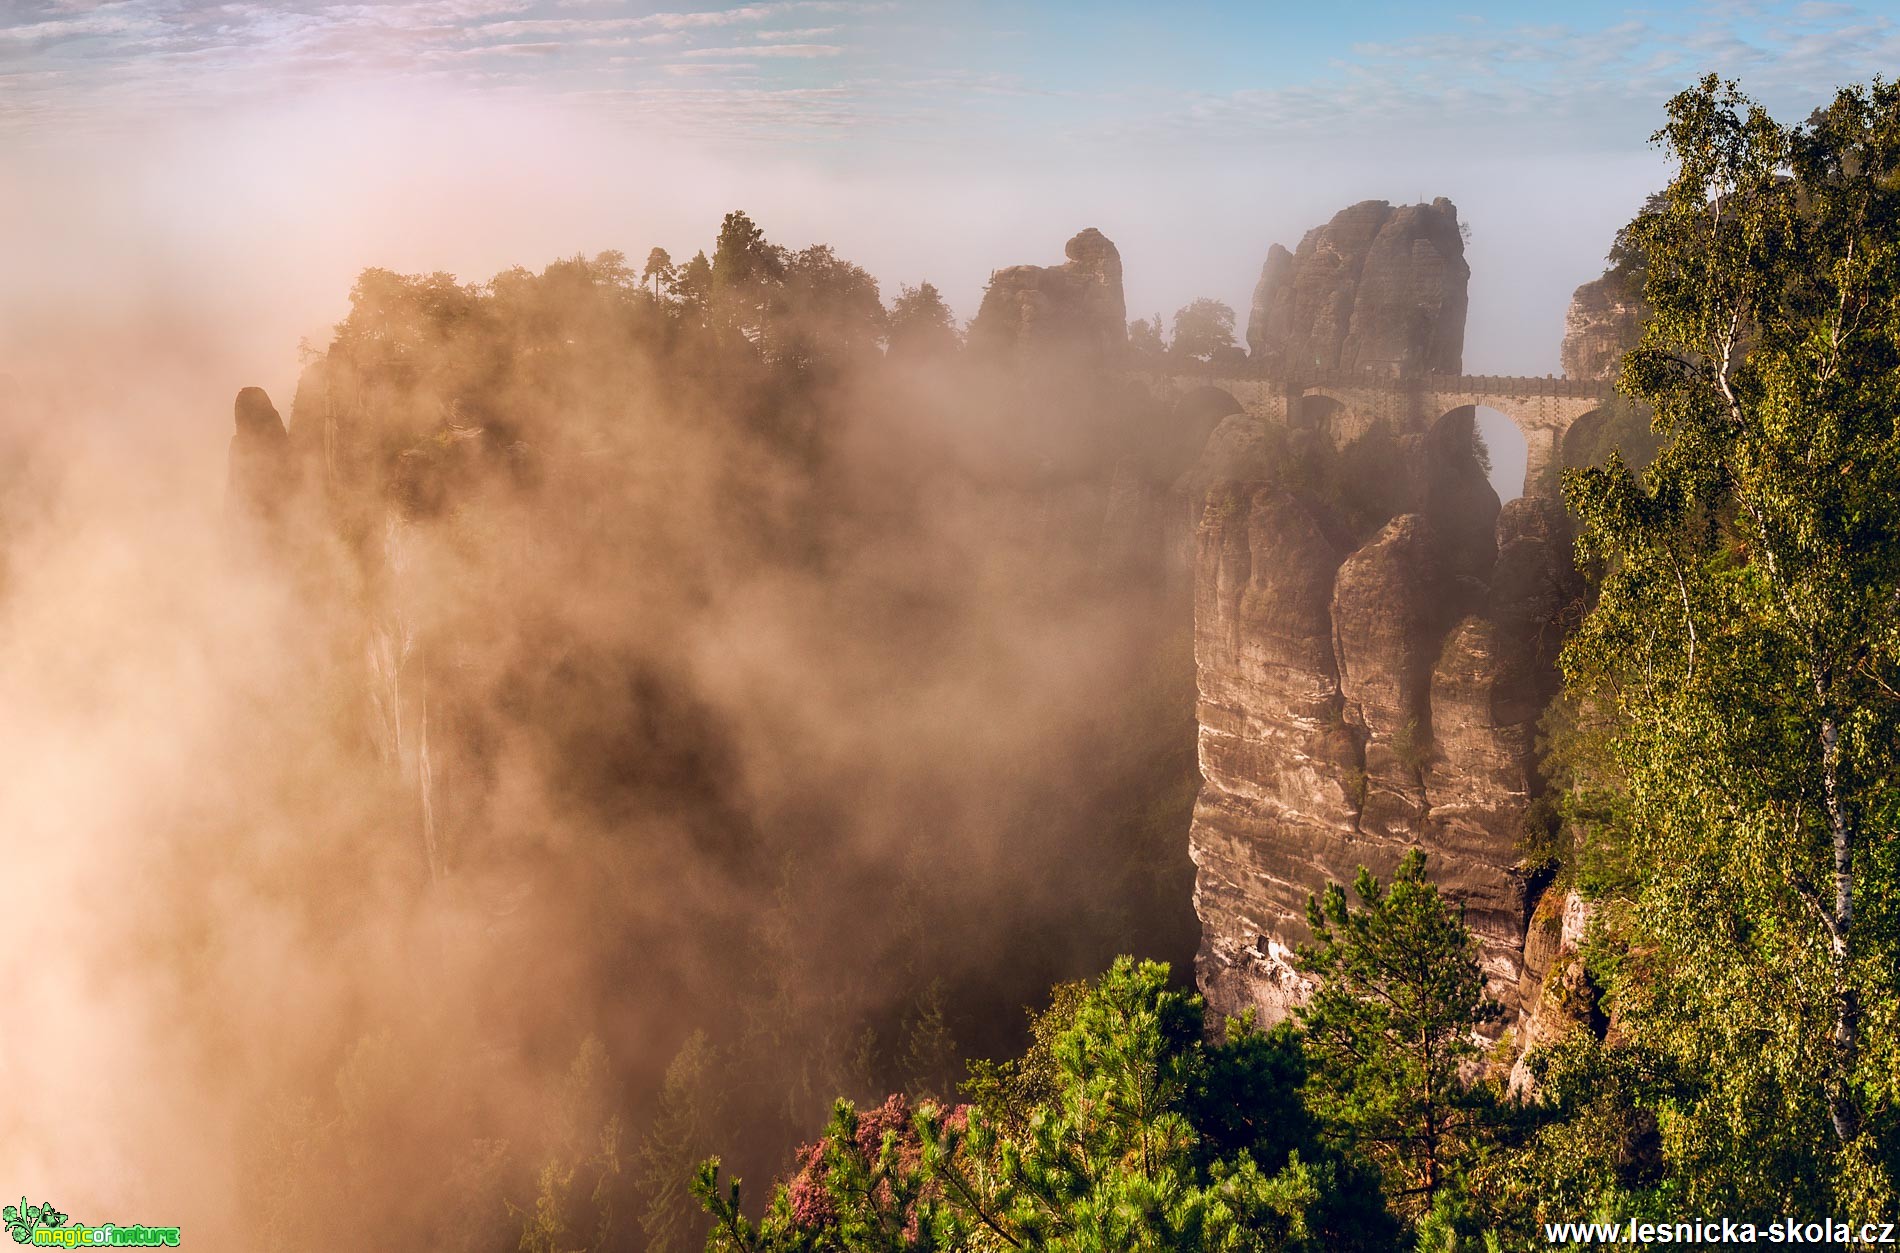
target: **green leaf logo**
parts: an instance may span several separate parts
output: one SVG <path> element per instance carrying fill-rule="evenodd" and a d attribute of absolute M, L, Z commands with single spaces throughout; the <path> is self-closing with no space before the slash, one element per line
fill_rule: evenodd
<path fill-rule="evenodd" d="M 18 1206 L 9 1205 L 0 1211 L 0 1220 L 4 1220 L 7 1231 L 16 1243 L 24 1244 L 30 1241 L 35 1231 L 41 1228 L 53 1229 L 64 1225 L 69 1216 L 47 1202 L 30 1206 L 23 1195 Z"/>

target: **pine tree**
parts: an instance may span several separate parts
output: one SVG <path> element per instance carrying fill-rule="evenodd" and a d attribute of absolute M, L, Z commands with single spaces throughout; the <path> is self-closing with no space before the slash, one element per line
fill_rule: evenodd
<path fill-rule="evenodd" d="M 721 1093 L 715 1076 L 716 1054 L 703 1030 L 690 1035 L 668 1066 L 661 1090 L 659 1107 L 635 1154 L 634 1183 L 639 1200 L 638 1223 L 648 1253 L 682 1253 L 698 1244 L 705 1217 L 689 1191 L 697 1163 L 712 1152 L 722 1111 Z"/>
<path fill-rule="evenodd" d="M 899 1096 L 866 1113 L 840 1102 L 823 1139 L 801 1151 L 794 1179 L 776 1190 L 764 1218 L 755 1225 L 742 1215 L 736 1183 L 721 1189 L 717 1161 L 705 1163 L 694 1189 L 715 1219 L 708 1249 L 718 1253 L 790 1253 L 794 1250 L 888 1251 L 1041 1249 L 1056 1253 L 1261 1253 L 1356 1244 L 1316 1244 L 1312 1216 L 1332 1175 L 1286 1146 L 1263 1162 L 1254 1155 L 1275 1137 L 1240 1131 L 1227 1103 L 1242 1093 L 1264 1098 L 1263 1113 L 1286 1105 L 1240 1079 L 1239 1068 L 1275 1055 L 1244 1025 L 1225 1046 L 1206 1043 L 1201 998 L 1170 986 L 1167 967 L 1124 958 L 1055 1017 L 1041 1058 L 1029 1066 L 984 1069 L 975 1086 L 986 1093 L 1031 1098 L 1031 1107 L 996 1111 L 925 1103 L 913 1111 Z M 1219 1135 L 1205 1135 L 1196 1123 L 1201 1116 L 1219 1124 Z M 1264 1068 L 1257 1077 L 1271 1083 L 1277 1072 Z"/>
<path fill-rule="evenodd" d="M 1308 1105 L 1330 1135 L 1377 1164 L 1386 1181 L 1387 1194 L 1402 1212 L 1415 1217 L 1430 1212 L 1442 1189 L 1454 1184 L 1475 1149 L 1493 1136 L 1500 1121 L 1494 1095 L 1485 1085 L 1466 1083 L 1460 1072 L 1483 1052 L 1474 1037 L 1478 1028 L 1502 1017 L 1502 1007 L 1487 994 L 1473 936 L 1425 875 L 1426 855 L 1414 849 L 1402 860 L 1388 889 L 1362 868 L 1353 887 L 1361 907 L 1351 908 L 1340 885 L 1330 885 L 1322 898 L 1309 900 L 1308 917 L 1315 941 L 1299 951 L 1299 969 L 1319 985 L 1298 1016 L 1306 1031 Z"/>

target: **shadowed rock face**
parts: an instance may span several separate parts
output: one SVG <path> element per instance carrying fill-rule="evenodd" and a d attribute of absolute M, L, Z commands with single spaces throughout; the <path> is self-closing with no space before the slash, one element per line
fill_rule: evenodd
<path fill-rule="evenodd" d="M 1607 274 L 1576 289 L 1567 312 L 1560 356 L 1565 378 L 1608 381 L 1617 377 L 1622 357 L 1639 339 L 1644 315 L 1641 303 L 1617 275 Z"/>
<path fill-rule="evenodd" d="M 1197 975 L 1212 1010 L 1233 1014 L 1253 1006 L 1268 1020 L 1283 1017 L 1305 992 L 1290 965 L 1291 950 L 1308 939 L 1305 902 L 1330 882 L 1350 882 L 1362 864 L 1384 879 L 1411 846 L 1426 850 L 1430 876 L 1467 911 L 1496 994 L 1515 1010 L 1528 1004 L 1524 951 L 1532 899 L 1517 861 L 1523 816 L 1541 785 L 1534 767 L 1535 723 L 1553 690 L 1560 617 L 1578 592 L 1560 507 L 1532 498 L 1499 505 L 1472 498 L 1468 444 L 1427 437 L 1412 445 L 1417 472 L 1390 488 L 1391 517 L 1370 535 L 1346 536 L 1324 503 L 1276 481 L 1255 418 L 1234 414 L 1215 432 L 1197 478 L 1208 485 L 1196 541 L 1196 651 L 1203 786 L 1190 836 L 1203 934 Z"/>
<path fill-rule="evenodd" d="M 1429 204 L 1394 207 L 1385 201 L 1365 201 L 1341 211 L 1329 223 L 1306 233 L 1295 253 L 1273 245 L 1255 291 L 1246 333 L 1254 358 L 1281 369 L 1372 370 L 1402 375 L 1461 372 L 1469 272 L 1455 206 L 1442 197 Z"/>
<path fill-rule="evenodd" d="M 1126 342 L 1126 316 L 1120 255 L 1114 244 L 1096 228 L 1086 228 L 1067 242 L 1065 264 L 1049 267 L 1018 265 L 995 272 L 971 328 L 971 342 L 993 347 L 1044 346 L 1072 343 L 1103 351 L 1116 350 Z"/>

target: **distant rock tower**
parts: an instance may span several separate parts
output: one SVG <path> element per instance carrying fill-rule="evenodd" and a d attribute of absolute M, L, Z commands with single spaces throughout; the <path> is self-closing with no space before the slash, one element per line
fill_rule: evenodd
<path fill-rule="evenodd" d="M 1615 380 L 1624 354 L 1639 341 L 1646 312 L 1629 279 L 1613 272 L 1577 287 L 1568 308 L 1560 356 L 1566 378 L 1588 380 Z"/>
<path fill-rule="evenodd" d="M 239 521 L 274 525 L 286 508 L 295 485 L 295 468 L 286 426 L 264 389 L 247 386 L 238 393 L 235 404 L 235 430 L 229 446 L 227 493 L 227 510 Z"/>
<path fill-rule="evenodd" d="M 994 348 L 1072 344 L 1111 353 L 1126 343 L 1126 319 L 1121 260 L 1115 244 L 1093 226 L 1070 238 L 1064 250 L 1068 260 L 1060 266 L 1017 265 L 995 272 L 971 328 L 971 343 Z"/>
<path fill-rule="evenodd" d="M 1461 373 L 1469 273 L 1457 211 L 1451 201 L 1441 197 L 1431 203 L 1396 207 L 1384 201 L 1364 201 L 1339 212 L 1330 222 L 1307 233 L 1294 253 L 1277 244 L 1271 248 L 1254 295 L 1246 333 L 1253 359 L 1283 371 L 1367 370 L 1402 376 Z"/>

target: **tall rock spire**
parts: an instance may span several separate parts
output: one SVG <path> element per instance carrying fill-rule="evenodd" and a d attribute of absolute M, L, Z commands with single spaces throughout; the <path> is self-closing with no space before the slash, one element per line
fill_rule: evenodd
<path fill-rule="evenodd" d="M 1246 336 L 1254 358 L 1282 370 L 1366 370 L 1405 376 L 1427 373 L 1460 374 L 1470 273 L 1455 205 L 1442 197 L 1430 203 L 1395 207 L 1384 201 L 1365 201 L 1343 210 L 1328 223 L 1308 232 L 1294 253 L 1276 244 L 1271 248 L 1254 295 Z"/>

